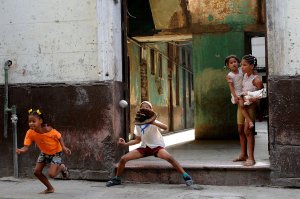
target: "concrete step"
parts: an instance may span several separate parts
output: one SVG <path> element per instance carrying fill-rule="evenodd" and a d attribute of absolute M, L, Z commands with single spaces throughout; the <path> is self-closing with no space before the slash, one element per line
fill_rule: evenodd
<path fill-rule="evenodd" d="M 247 167 L 243 166 L 242 163 L 223 163 L 219 162 L 207 163 L 202 163 L 194 161 L 186 162 L 186 161 L 181 163 L 182 167 L 191 175 L 193 179 L 195 184 L 210 185 L 238 186 L 255 185 L 259 186 L 264 185 L 270 185 L 270 166 L 268 162 L 257 162 L 255 166 Z M 184 184 L 184 181 L 181 176 L 168 162 L 159 160 L 157 161 L 143 161 L 135 160 L 127 163 L 124 172 L 122 176 L 123 181 L 133 182 L 148 183 Z"/>

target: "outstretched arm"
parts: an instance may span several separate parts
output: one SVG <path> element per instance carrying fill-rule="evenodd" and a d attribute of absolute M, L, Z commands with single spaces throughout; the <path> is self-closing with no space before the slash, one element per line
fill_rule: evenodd
<path fill-rule="evenodd" d="M 134 140 L 131 140 L 127 142 L 122 138 L 119 138 L 119 144 L 125 146 L 129 146 L 137 144 L 141 142 L 141 137 L 140 136 L 136 136 Z"/>
<path fill-rule="evenodd" d="M 62 137 L 61 137 L 58 139 L 61 145 L 63 150 L 67 155 L 71 155 L 71 150 L 64 145 L 64 142 Z"/>
<path fill-rule="evenodd" d="M 19 156 L 21 153 L 25 153 L 28 152 L 29 148 L 30 147 L 26 145 L 24 146 L 23 147 L 19 149 L 18 147 L 16 150 L 16 152 Z"/>

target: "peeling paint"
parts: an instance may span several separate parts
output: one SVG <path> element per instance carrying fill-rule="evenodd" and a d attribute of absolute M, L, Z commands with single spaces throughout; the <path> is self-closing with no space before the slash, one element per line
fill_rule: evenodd
<path fill-rule="evenodd" d="M 83 88 L 77 87 L 76 90 L 77 95 L 76 96 L 75 105 L 84 105 L 89 103 L 89 98 L 86 91 Z"/>
<path fill-rule="evenodd" d="M 189 1 L 189 8 L 192 18 L 192 23 L 196 24 L 198 23 L 203 25 L 212 24 L 244 24 L 242 25 L 250 24 L 254 24 L 258 17 L 258 13 L 257 15 L 258 10 L 257 1 L 251 0 L 225 0 L 221 1 L 217 0 L 195 0 L 193 1 Z"/>
<path fill-rule="evenodd" d="M 223 70 L 224 62 L 225 57 L 231 54 L 235 54 L 239 57 L 243 56 L 244 48 L 244 32 L 229 32 L 231 33 L 219 34 L 214 33 L 210 34 L 194 35 L 193 38 L 193 64 L 195 88 L 196 92 L 195 93 L 195 132 L 197 138 L 212 138 L 212 139 L 233 137 L 237 135 L 237 128 L 232 129 L 236 124 L 236 115 L 235 106 L 232 105 L 230 101 L 230 92 L 227 84 L 225 80 L 225 77 L 228 71 Z"/>

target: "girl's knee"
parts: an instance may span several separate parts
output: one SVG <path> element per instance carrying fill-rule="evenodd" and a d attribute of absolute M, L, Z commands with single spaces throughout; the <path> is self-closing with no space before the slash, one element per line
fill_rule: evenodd
<path fill-rule="evenodd" d="M 37 170 L 33 170 L 35 171 L 33 172 L 35 176 L 40 176 L 42 173 L 42 171 Z"/>
<path fill-rule="evenodd" d="M 244 129 L 242 128 L 240 129 L 239 127 L 238 131 L 239 135 L 244 135 Z"/>
<path fill-rule="evenodd" d="M 52 173 L 48 173 L 48 176 L 53 179 L 56 177 L 56 174 Z"/>
<path fill-rule="evenodd" d="M 119 162 L 120 164 L 124 164 L 129 161 L 128 160 L 125 156 L 122 156 Z"/>
<path fill-rule="evenodd" d="M 174 158 L 170 155 L 166 155 L 161 158 L 171 163 L 174 162 Z"/>
<path fill-rule="evenodd" d="M 253 136 L 253 132 L 251 130 L 247 130 L 246 132 L 245 130 L 245 135 L 248 137 Z"/>

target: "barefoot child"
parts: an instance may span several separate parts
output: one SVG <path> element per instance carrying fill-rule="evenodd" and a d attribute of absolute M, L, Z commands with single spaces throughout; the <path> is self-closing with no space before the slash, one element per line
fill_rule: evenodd
<path fill-rule="evenodd" d="M 241 152 L 240 157 L 247 158 L 243 165 L 246 166 L 251 166 L 255 165 L 254 150 L 255 141 L 254 136 L 254 132 L 249 128 L 249 124 L 246 120 L 240 109 L 238 109 L 237 120 L 239 126 L 244 126 L 242 133 L 240 133 Z M 247 93 L 263 89 L 263 85 L 262 81 L 255 71 L 257 64 L 257 60 L 255 56 L 250 55 L 246 55 L 242 58 L 241 65 L 244 74 L 242 87 L 243 89 L 243 96 Z M 255 117 L 256 107 L 256 103 L 259 97 L 257 98 L 248 99 L 252 102 L 249 106 L 245 106 L 246 111 L 254 122 Z"/>
<path fill-rule="evenodd" d="M 246 111 L 245 112 L 244 101 L 242 97 L 241 98 L 242 92 L 242 88 L 243 76 L 242 69 L 238 67 L 239 62 L 240 62 L 238 58 L 234 55 L 231 55 L 225 58 L 225 64 L 230 70 L 230 71 L 226 77 L 226 79 L 228 83 L 231 94 L 231 100 L 233 104 L 237 104 L 240 108 L 243 115 L 246 119 L 249 124 L 249 128 L 253 128 L 254 126 L 253 122 Z"/>
<path fill-rule="evenodd" d="M 41 152 L 37 160 L 36 165 L 34 171 L 34 175 L 45 185 L 47 189 L 41 192 L 42 194 L 53 193 L 54 189 L 47 178 L 42 172 L 44 168 L 47 164 L 51 164 L 48 172 L 49 178 L 54 178 L 61 172 L 64 179 L 69 179 L 69 171 L 67 167 L 62 162 L 62 151 L 69 155 L 71 154 L 70 149 L 65 146 L 61 135 L 59 132 L 46 125 L 44 122 L 43 113 L 39 109 L 35 110 L 31 109 L 27 112 L 29 113 L 28 118 L 29 129 L 26 133 L 23 147 L 19 149 L 16 149 L 16 153 L 19 154 L 28 152 L 30 146 L 34 141 L 41 151 Z"/>
<path fill-rule="evenodd" d="M 156 114 L 153 112 L 151 103 L 147 101 L 143 101 L 140 106 L 140 111 L 137 112 L 135 130 L 134 128 L 135 139 L 127 142 L 122 138 L 119 139 L 119 144 L 125 146 L 130 146 L 142 142 L 140 147 L 122 156 L 119 162 L 117 170 L 115 177 L 108 181 L 106 185 L 108 187 L 121 184 L 121 179 L 120 177 L 125 167 L 126 162 L 132 160 L 141 158 L 149 156 L 154 156 L 168 161 L 182 176 L 185 181 L 187 186 L 189 186 L 193 184 L 192 178 L 188 175 L 176 160 L 168 153 L 164 147 L 165 146 L 163 138 L 160 132 L 162 130 L 167 130 L 168 126 L 156 120 Z"/>

